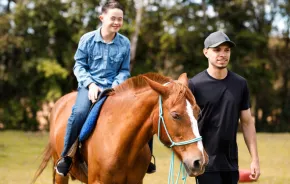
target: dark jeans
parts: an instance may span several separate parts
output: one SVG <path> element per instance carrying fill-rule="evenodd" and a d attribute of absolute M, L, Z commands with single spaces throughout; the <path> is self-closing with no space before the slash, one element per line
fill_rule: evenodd
<path fill-rule="evenodd" d="M 62 153 L 62 157 L 66 156 L 70 148 L 77 138 L 85 121 L 89 111 L 92 104 L 88 97 L 88 89 L 86 88 L 79 88 L 78 91 L 76 101 L 72 109 L 72 112 L 68 120 L 67 128 L 66 129 L 66 133 L 64 141 L 64 148 Z"/>
<path fill-rule="evenodd" d="M 237 171 L 231 171 L 227 172 L 206 172 L 203 174 L 197 177 L 196 178 L 196 184 L 238 184 L 239 178 L 239 172 Z"/>

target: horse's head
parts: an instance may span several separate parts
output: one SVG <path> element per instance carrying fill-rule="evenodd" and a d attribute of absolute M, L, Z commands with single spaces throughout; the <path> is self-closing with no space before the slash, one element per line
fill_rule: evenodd
<path fill-rule="evenodd" d="M 200 109 L 196 103 L 195 99 L 188 87 L 188 80 L 186 74 L 182 74 L 177 81 L 172 81 L 165 84 L 161 84 L 150 79 L 145 76 L 145 79 L 149 85 L 159 96 L 159 103 L 153 113 L 153 126 L 154 132 L 158 134 L 161 142 L 168 147 L 172 147 L 173 150 L 178 157 L 183 162 L 189 176 L 196 176 L 201 174 L 204 172 L 205 166 L 208 162 L 208 156 L 203 147 L 197 124 L 197 119 Z"/>

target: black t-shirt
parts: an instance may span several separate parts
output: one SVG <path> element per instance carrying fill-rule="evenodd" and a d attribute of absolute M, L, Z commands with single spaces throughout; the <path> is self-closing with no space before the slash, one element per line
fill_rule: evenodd
<path fill-rule="evenodd" d="M 242 77 L 228 70 L 227 76 L 221 80 L 216 79 L 210 76 L 206 70 L 189 79 L 189 87 L 194 95 L 198 104 L 201 109 L 201 113 L 198 122 L 200 133 L 203 139 L 204 146 L 209 156 L 209 163 L 206 168 L 206 172 L 219 171 L 238 171 L 238 150 L 236 140 L 237 129 L 241 111 L 250 108 L 249 93 L 246 80 Z"/>

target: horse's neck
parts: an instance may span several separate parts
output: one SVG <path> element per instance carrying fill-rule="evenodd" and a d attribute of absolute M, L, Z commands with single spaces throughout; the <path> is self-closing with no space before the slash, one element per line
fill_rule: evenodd
<path fill-rule="evenodd" d="M 151 92 L 152 91 L 149 91 L 138 94 L 134 99 L 130 98 L 124 101 L 129 101 L 126 105 L 127 112 L 126 121 L 119 124 L 120 131 L 127 136 L 121 136 L 125 138 L 119 140 L 119 145 L 126 153 L 126 150 L 130 150 L 129 156 L 129 160 L 133 160 L 135 155 L 142 149 L 153 136 L 153 131 L 152 112 L 158 103 L 158 95 Z"/>

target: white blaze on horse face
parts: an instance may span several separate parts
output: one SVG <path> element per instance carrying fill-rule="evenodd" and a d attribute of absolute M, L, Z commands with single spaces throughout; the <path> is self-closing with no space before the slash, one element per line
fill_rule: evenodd
<path fill-rule="evenodd" d="M 186 109 L 191 122 L 192 129 L 195 136 L 196 137 L 200 137 L 197 121 L 193 114 L 192 106 L 191 105 L 187 99 L 186 101 L 186 105 L 187 103 Z M 203 145 L 201 140 L 197 142 L 199 150 L 200 150 L 203 156 L 204 161 L 205 159 L 205 158 L 203 150 Z"/>

